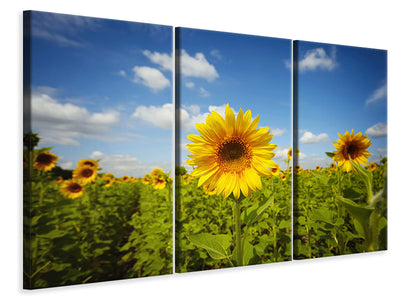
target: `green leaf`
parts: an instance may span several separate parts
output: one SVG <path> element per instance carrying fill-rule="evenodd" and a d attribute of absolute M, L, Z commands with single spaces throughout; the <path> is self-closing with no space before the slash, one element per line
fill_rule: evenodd
<path fill-rule="evenodd" d="M 335 154 L 331 152 L 325 152 L 326 155 L 331 158 L 334 157 Z"/>
<path fill-rule="evenodd" d="M 321 221 L 332 225 L 336 225 L 335 224 L 333 220 L 333 214 L 331 210 L 329 208 L 325 207 L 320 207 L 322 208 L 315 209 L 310 215 L 311 219 L 318 221 Z"/>
<path fill-rule="evenodd" d="M 214 235 L 207 233 L 200 233 L 202 234 L 192 235 L 188 237 L 189 241 L 197 246 L 206 250 L 210 256 L 214 259 L 224 259 L 230 257 L 229 251 L 228 249 L 231 243 L 231 239 L 232 239 L 230 235 Z"/>
<path fill-rule="evenodd" d="M 342 203 L 355 219 L 361 223 L 363 225 L 365 225 L 374 209 L 368 207 L 364 207 L 360 206 L 352 201 L 352 200 L 341 197 L 337 199 Z"/>
<path fill-rule="evenodd" d="M 343 197 L 349 199 L 353 200 L 358 200 L 362 198 L 363 196 L 362 194 L 358 192 L 351 188 L 344 188 L 343 191 Z"/>
<path fill-rule="evenodd" d="M 247 241 L 245 241 L 243 247 L 243 264 L 244 266 L 249 265 L 250 260 L 255 256 L 257 256 L 257 254 L 255 254 L 255 246 L 254 246 Z M 233 249 L 232 257 L 235 262 L 237 262 L 237 247 L 235 247 L 234 251 Z M 265 249 L 261 249 L 263 250 Z M 265 251 L 261 251 L 263 252 Z"/>
<path fill-rule="evenodd" d="M 372 181 L 372 173 L 368 171 L 362 167 L 358 164 L 353 161 L 349 155 L 349 159 L 353 167 L 356 169 L 358 175 L 359 174 L 366 182 L 367 180 L 370 184 Z"/>
<path fill-rule="evenodd" d="M 254 206 L 250 208 L 250 212 L 248 214 L 246 210 L 244 221 L 248 227 L 250 226 L 260 219 L 262 215 L 265 211 L 271 204 L 274 199 L 274 195 L 271 195 L 268 200 L 262 202 L 257 206 L 256 207 Z"/>

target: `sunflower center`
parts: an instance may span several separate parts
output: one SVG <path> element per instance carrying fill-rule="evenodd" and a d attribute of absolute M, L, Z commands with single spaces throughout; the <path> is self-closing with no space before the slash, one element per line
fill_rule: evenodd
<path fill-rule="evenodd" d="M 76 183 L 73 183 L 68 186 L 68 190 L 73 193 L 77 193 L 81 191 L 82 190 L 82 186 L 80 184 Z"/>
<path fill-rule="evenodd" d="M 345 154 L 344 157 L 347 158 L 349 154 L 352 159 L 353 159 L 357 157 L 358 156 L 358 152 L 359 148 L 357 144 L 353 142 L 354 143 L 350 143 L 346 148 L 345 146 L 344 153 Z"/>
<path fill-rule="evenodd" d="M 89 168 L 84 168 L 86 169 L 83 169 L 81 173 L 82 177 L 88 178 L 92 176 L 94 172 L 93 170 Z"/>
<path fill-rule="evenodd" d="M 52 163 L 53 159 L 54 158 L 50 155 L 43 153 L 42 153 L 37 156 L 36 161 L 37 162 L 44 165 L 50 165 Z"/>
<path fill-rule="evenodd" d="M 251 154 L 245 142 L 241 139 L 237 137 L 231 137 L 219 145 L 217 155 L 217 160 L 219 165 L 227 172 L 238 172 L 246 168 L 250 165 Z"/>

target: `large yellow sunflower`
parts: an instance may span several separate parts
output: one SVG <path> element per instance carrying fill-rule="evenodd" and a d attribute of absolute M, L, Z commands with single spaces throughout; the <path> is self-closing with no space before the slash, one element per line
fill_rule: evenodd
<path fill-rule="evenodd" d="M 213 110 L 204 123 L 196 124 L 198 130 L 200 135 L 191 134 L 186 137 L 194 143 L 188 144 L 188 150 L 194 154 L 188 155 L 191 159 L 187 160 L 187 164 L 197 166 L 190 175 L 201 178 L 199 178 L 198 186 L 207 185 L 209 190 L 216 189 L 217 194 L 223 194 L 224 199 L 232 193 L 237 200 L 241 193 L 246 197 L 250 195 L 252 190 L 257 190 L 262 188 L 260 176 L 265 175 L 267 176 L 271 174 L 270 168 L 277 168 L 276 163 L 271 160 L 275 155 L 272 151 L 278 146 L 270 143 L 274 135 L 271 135 L 268 127 L 256 129 L 259 121 L 259 115 L 251 122 L 251 111 L 249 110 L 245 113 L 240 109 L 236 118 L 228 103 L 225 109 L 225 119 Z"/>
<path fill-rule="evenodd" d="M 72 199 L 78 198 L 82 196 L 84 192 L 84 187 L 79 182 L 72 180 L 67 180 L 63 182 L 60 187 L 60 191 L 64 196 L 64 197 Z"/>
<path fill-rule="evenodd" d="M 344 171 L 348 172 L 354 170 L 354 169 L 349 159 L 349 155 L 353 161 L 358 164 L 361 164 L 365 166 L 368 162 L 368 158 L 371 154 L 366 150 L 372 143 L 367 137 L 367 135 L 362 135 L 361 131 L 356 135 L 354 135 L 354 129 L 352 129 L 351 134 L 347 131 L 343 136 L 338 132 L 339 139 L 333 143 L 337 151 L 333 151 L 334 154 L 333 159 L 337 162 L 339 167 Z"/>
<path fill-rule="evenodd" d="M 57 161 L 58 157 L 52 153 L 45 151 L 37 155 L 35 159 L 33 164 L 34 168 L 40 171 L 45 171 L 45 172 L 49 171 L 54 168 L 57 163 Z"/>
<path fill-rule="evenodd" d="M 76 168 L 73 172 L 73 179 L 74 179 L 85 185 L 92 182 L 96 179 L 97 173 L 97 169 L 88 165 L 84 165 L 81 167 Z"/>

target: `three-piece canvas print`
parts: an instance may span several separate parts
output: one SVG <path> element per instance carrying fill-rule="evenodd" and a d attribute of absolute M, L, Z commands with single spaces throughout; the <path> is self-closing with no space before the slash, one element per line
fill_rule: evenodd
<path fill-rule="evenodd" d="M 24 288 L 32 289 L 251 265 L 383 250 L 387 249 L 387 51 L 212 31 L 31 11 L 24 13 L 24 181 L 24 249 L 23 268 Z"/>

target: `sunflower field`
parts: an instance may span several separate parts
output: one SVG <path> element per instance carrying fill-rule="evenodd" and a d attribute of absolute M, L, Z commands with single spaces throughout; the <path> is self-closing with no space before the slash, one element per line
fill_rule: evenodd
<path fill-rule="evenodd" d="M 88 159 L 81 159 L 73 171 L 63 170 L 57 166 L 57 156 L 48 148 L 34 149 L 39 138 L 34 134 L 24 136 L 30 143 L 25 143 L 24 160 L 24 288 L 40 288 L 164 274 L 172 274 L 172 179 L 160 169 L 156 169 L 141 179 L 127 176 L 116 178 L 113 174 L 101 172 L 101 162 Z"/>
<path fill-rule="evenodd" d="M 294 259 L 302 259 L 383 250 L 387 249 L 387 158 L 382 156 L 379 164 L 372 162 L 367 165 L 367 159 L 371 154 L 366 150 L 371 144 L 370 140 L 360 132 L 356 136 L 353 129 L 351 133 L 347 132 L 343 135 L 339 134 L 339 139 L 334 143 L 335 151 L 325 153 L 334 161 L 325 168 L 318 166 L 314 169 L 304 169 L 299 165 L 295 165 L 293 187 L 294 197 L 293 201 Z"/>

